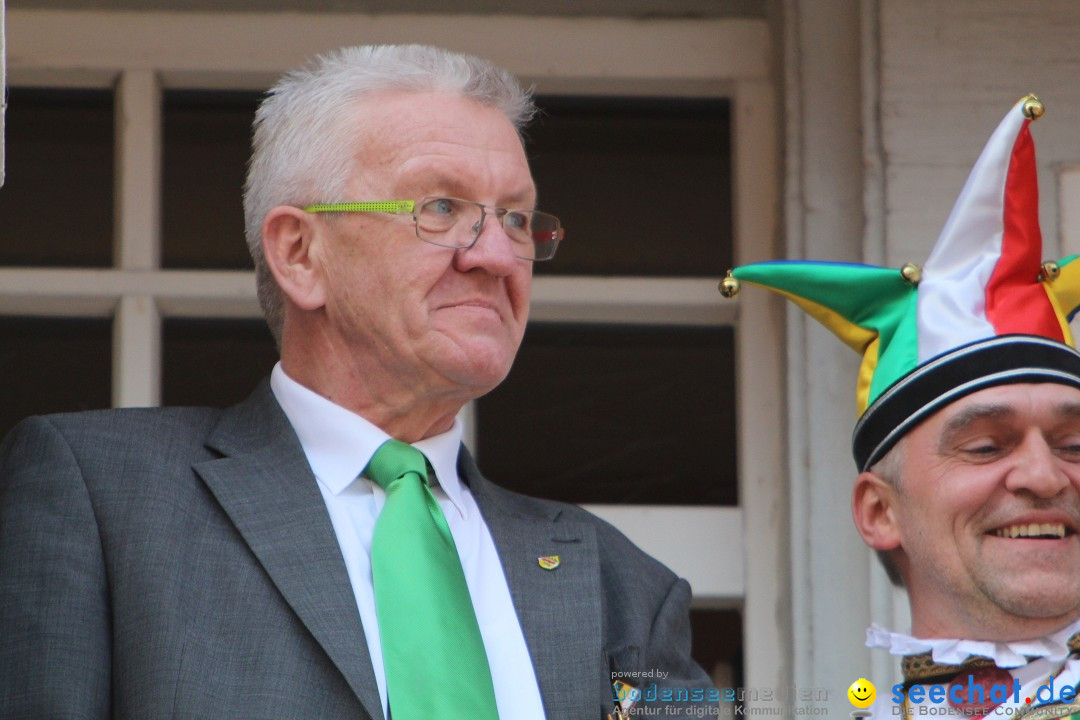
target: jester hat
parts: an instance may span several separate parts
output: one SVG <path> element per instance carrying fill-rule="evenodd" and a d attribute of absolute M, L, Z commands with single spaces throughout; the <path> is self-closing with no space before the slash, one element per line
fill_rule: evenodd
<path fill-rule="evenodd" d="M 1080 304 L 1080 265 L 1075 254 L 1056 262 L 1042 262 L 1042 241 L 1038 221 L 1037 171 L 1030 122 L 1043 114 L 1043 105 L 1031 94 L 1011 108 L 980 155 L 924 267 L 909 264 L 897 269 L 855 264 L 806 261 L 770 261 L 735 268 L 721 283 L 721 293 L 730 298 L 743 283 L 761 286 L 786 296 L 863 356 L 856 387 L 858 419 L 853 436 L 853 452 L 860 471 L 872 467 L 911 429 L 943 406 L 983 388 L 1010 383 L 1051 382 L 1080 387 L 1080 361 L 1068 323 Z"/>

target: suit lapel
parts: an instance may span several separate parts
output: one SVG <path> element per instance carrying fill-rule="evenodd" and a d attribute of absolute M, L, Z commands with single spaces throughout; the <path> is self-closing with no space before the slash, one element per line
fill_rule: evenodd
<path fill-rule="evenodd" d="M 372 718 L 383 718 L 382 707 L 356 603 L 334 531 L 314 477 L 293 431 L 265 382 L 248 401 L 226 411 L 207 444 L 226 456 L 198 464 L 194 467 L 225 510 L 256 557 L 290 606 L 336 665 Z"/>
<path fill-rule="evenodd" d="M 561 520 L 561 509 L 507 492 L 483 479 L 467 452 L 463 447 L 458 467 L 462 478 L 470 486 L 493 537 L 532 660 L 548 720 L 574 720 L 599 716 L 604 693 L 610 694 L 610 687 L 602 682 L 595 687 L 581 678 L 604 678 L 607 671 L 602 665 L 602 609 L 599 562 L 594 528 L 590 524 Z M 558 565 L 548 570 L 540 565 L 540 558 L 551 559 L 558 555 Z"/>

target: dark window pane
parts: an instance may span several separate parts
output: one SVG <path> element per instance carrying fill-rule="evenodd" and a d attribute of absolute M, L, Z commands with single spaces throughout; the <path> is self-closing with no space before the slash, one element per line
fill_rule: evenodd
<path fill-rule="evenodd" d="M 743 662 L 742 635 L 742 623 L 741 614 L 736 610 L 692 609 L 691 614 L 692 642 L 692 657 L 714 678 L 717 665 L 724 664 L 729 666 L 732 671 L 731 684 L 723 686 L 737 688 L 743 684 L 742 666 Z"/>
<path fill-rule="evenodd" d="M 263 320 L 216 320 L 166 319 L 163 324 L 163 371 L 162 386 L 163 404 L 226 407 L 245 399 L 265 375 L 269 373 L 278 357 L 271 335 Z"/>
<path fill-rule="evenodd" d="M 259 94 L 253 93 L 198 91 L 170 91 L 165 93 L 163 119 L 162 265 L 168 268 L 203 268 L 236 269 L 253 267 L 244 240 L 242 194 L 247 160 L 250 154 L 251 125 Z"/>
<path fill-rule="evenodd" d="M 111 341 L 112 323 L 110 319 L 0 317 L 0 376 L 7 379 L 3 401 L 0 405 L 0 435 L 5 434 L 20 420 L 29 415 L 103 408 L 109 407 L 111 402 Z"/>
<path fill-rule="evenodd" d="M 732 263 L 732 178 L 730 140 L 730 102 L 722 99 L 696 100 L 641 98 L 590 98 L 542 97 L 537 100 L 543 111 L 527 132 L 529 153 L 539 192 L 539 207 L 562 218 L 568 234 L 553 261 L 537 264 L 537 273 L 669 276 L 720 276 Z"/>
<path fill-rule="evenodd" d="M 511 373 L 501 386 L 478 401 L 477 440 L 480 466 L 487 476 L 503 486 L 529 494 L 580 503 L 692 504 L 737 505 L 735 470 L 733 336 L 731 328 L 710 328 L 531 324 Z"/>
<path fill-rule="evenodd" d="M 4 186 L 0 190 L 0 265 L 108 267 L 112 262 L 113 226 L 113 139 L 114 129 L 112 92 L 103 90 L 37 89 L 11 87 L 6 118 L 6 170 Z"/>

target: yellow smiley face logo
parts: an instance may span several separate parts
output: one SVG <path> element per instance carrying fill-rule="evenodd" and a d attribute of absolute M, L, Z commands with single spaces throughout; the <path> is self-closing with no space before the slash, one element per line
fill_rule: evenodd
<path fill-rule="evenodd" d="M 858 708 L 867 708 L 874 702 L 876 695 L 876 689 L 872 683 L 864 678 L 860 678 L 851 685 L 848 690 L 848 697 L 852 705 Z"/>

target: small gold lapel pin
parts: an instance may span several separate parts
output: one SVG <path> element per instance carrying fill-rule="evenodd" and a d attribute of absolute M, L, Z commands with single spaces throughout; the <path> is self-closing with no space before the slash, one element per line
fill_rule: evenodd
<path fill-rule="evenodd" d="M 556 554 L 551 556 L 543 556 L 538 558 L 538 563 L 541 568 L 545 570 L 553 570 L 560 566 L 560 557 Z"/>

